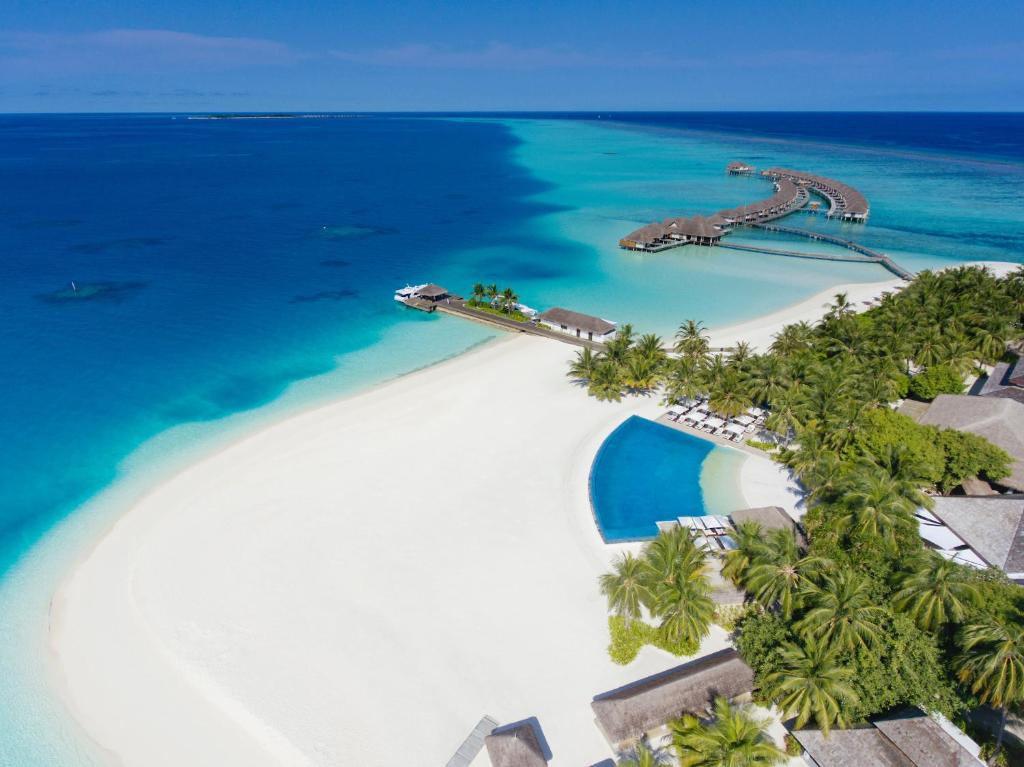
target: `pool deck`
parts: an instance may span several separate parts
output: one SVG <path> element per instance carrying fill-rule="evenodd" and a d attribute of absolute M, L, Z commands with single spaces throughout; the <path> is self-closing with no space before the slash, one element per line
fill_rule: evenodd
<path fill-rule="evenodd" d="M 746 445 L 745 442 L 735 442 L 686 425 L 672 420 L 667 413 L 663 413 L 654 420 L 658 423 L 673 428 L 682 432 L 696 436 L 719 445 L 739 450 L 748 454 L 765 458 L 771 458 L 771 453 Z"/>

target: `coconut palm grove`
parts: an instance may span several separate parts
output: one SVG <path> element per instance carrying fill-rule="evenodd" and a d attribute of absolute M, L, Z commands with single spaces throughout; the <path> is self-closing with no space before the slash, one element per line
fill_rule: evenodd
<path fill-rule="evenodd" d="M 791 470 L 806 492 L 803 534 L 745 524 L 732 531 L 737 547 L 723 555 L 722 574 L 745 592 L 746 602 L 737 614 L 714 609 L 707 576 L 709 558 L 685 528 L 663 531 L 638 555 L 622 554 L 599 584 L 609 604 L 612 660 L 627 664 L 645 642 L 681 654 L 692 654 L 714 621 L 729 629 L 734 645 L 756 673 L 756 700 L 825 733 L 862 724 L 870 717 L 908 704 L 962 723 L 965 712 L 987 704 L 1002 716 L 1024 704 L 1024 601 L 1020 588 L 999 571 L 968 568 L 924 548 L 913 513 L 972 477 L 996 481 L 1009 473 L 1010 456 L 978 435 L 920 424 L 894 410 L 892 404 L 909 396 L 927 400 L 941 393 L 960 393 L 969 374 L 980 365 L 996 363 L 1024 328 L 1024 270 L 999 279 L 981 267 L 921 273 L 902 291 L 886 295 L 872 308 L 860 314 L 839 294 L 820 322 L 788 325 L 763 354 L 741 343 L 726 353 L 712 354 L 702 323 L 688 320 L 680 328 L 671 354 L 657 336 L 634 338 L 628 325 L 602 353 L 580 351 L 568 374 L 601 400 L 660 391 L 666 404 L 703 394 L 716 412 L 728 417 L 753 406 L 765 408 L 774 442 L 759 445 Z M 674 744 L 681 764 L 776 764 L 782 757 L 768 748 L 751 757 L 700 754 L 738 714 L 722 701 L 711 724 L 689 719 L 676 722 Z M 1009 763 L 1000 737 L 984 753 L 995 763 Z M 755 734 L 745 748 L 766 742 Z"/>

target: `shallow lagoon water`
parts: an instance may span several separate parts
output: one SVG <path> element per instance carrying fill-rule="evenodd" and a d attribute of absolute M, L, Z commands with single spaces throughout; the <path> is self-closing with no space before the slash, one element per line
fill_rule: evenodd
<path fill-rule="evenodd" d="M 403 310 L 389 299 L 395 286 L 431 279 L 463 292 L 476 280 L 513 286 L 530 306 L 565 305 L 666 334 L 689 316 L 714 325 L 746 319 L 800 300 L 834 283 L 888 279 L 877 266 L 804 261 L 687 247 L 654 256 L 626 253 L 615 245 L 620 235 L 652 219 L 712 210 L 765 196 L 767 183 L 726 177 L 723 165 L 733 158 L 819 170 L 859 186 L 872 202 L 872 220 L 864 228 L 802 219 L 853 236 L 915 269 L 977 259 L 1018 260 L 1024 231 L 1024 168 L 1018 158 L 996 162 L 966 154 L 854 147 L 835 126 L 826 140 L 758 135 L 755 121 L 744 134 L 682 132 L 671 126 L 542 119 L 452 120 L 376 118 L 316 121 L 189 121 L 180 116 L 0 117 L 0 253 L 0 300 L 5 309 L 0 338 L 7 383 L 0 404 L 0 614 L 0 764 L 69 766 L 103 762 L 61 708 L 45 645 L 51 593 L 74 558 L 153 482 L 254 427 L 460 352 L 493 336 L 489 329 Z M 708 510 L 721 514 L 735 508 L 733 451 L 714 451 L 699 474 Z M 85 286 L 85 298 L 67 293 L 72 279 Z"/>

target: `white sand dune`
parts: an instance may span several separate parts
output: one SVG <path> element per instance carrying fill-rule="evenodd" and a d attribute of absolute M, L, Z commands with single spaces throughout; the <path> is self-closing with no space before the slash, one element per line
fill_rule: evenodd
<path fill-rule="evenodd" d="M 363 394 L 285 421 L 199 463 L 157 489 L 124 516 L 74 571 L 54 602 L 52 643 L 70 706 L 92 736 L 126 765 L 443 765 L 484 713 L 506 722 L 537 716 L 558 765 L 590 765 L 612 755 L 593 722 L 590 701 L 595 694 L 680 662 L 652 648 L 626 669 L 606 658 L 605 606 L 595 583 L 616 548 L 604 546 L 591 519 L 585 478 L 600 441 L 630 412 L 655 411 L 656 403 L 600 404 L 566 382 L 564 370 L 572 348 L 545 340 L 516 336 Z M 725 636 L 716 628 L 705 649 L 721 646 Z"/>

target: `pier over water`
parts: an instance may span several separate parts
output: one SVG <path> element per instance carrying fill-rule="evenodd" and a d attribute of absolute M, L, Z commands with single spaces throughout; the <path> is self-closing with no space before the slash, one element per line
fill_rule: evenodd
<path fill-rule="evenodd" d="M 819 175 L 786 168 L 768 168 L 759 175 L 772 182 L 775 190 L 772 196 L 758 202 L 719 211 L 707 217 L 702 216 L 670 218 L 643 226 L 619 240 L 620 247 L 633 251 L 657 252 L 684 245 L 719 245 L 723 237 L 738 228 L 746 226 L 791 234 L 840 246 L 859 253 L 861 257 L 847 257 L 747 246 L 728 246 L 732 249 L 764 252 L 768 254 L 827 260 L 876 262 L 903 279 L 912 279 L 913 273 L 897 264 L 888 256 L 842 238 L 774 224 L 776 220 L 796 212 L 817 212 L 818 208 L 809 206 L 811 195 L 824 199 L 829 204 L 825 216 L 847 222 L 866 223 L 870 210 L 869 202 L 859 191 L 845 183 Z M 754 166 L 732 161 L 727 167 L 729 175 L 756 175 Z"/>

